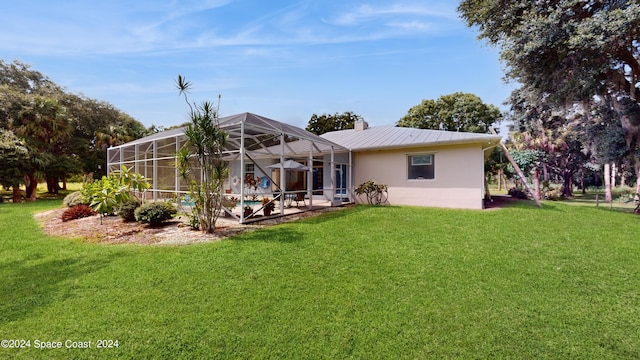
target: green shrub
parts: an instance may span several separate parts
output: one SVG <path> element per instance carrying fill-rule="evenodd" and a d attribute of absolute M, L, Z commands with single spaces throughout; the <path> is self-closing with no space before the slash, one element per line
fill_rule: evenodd
<path fill-rule="evenodd" d="M 528 194 L 522 190 L 518 188 L 512 188 L 508 190 L 508 195 L 509 195 L 515 198 L 522 199 L 528 199 Z"/>
<path fill-rule="evenodd" d="M 151 203 L 147 203 L 139 207 L 135 211 L 135 219 L 142 223 L 147 223 L 153 226 L 158 226 L 163 222 L 172 218 L 177 212 L 176 208 L 172 203 L 158 202 L 153 202 Z"/>
<path fill-rule="evenodd" d="M 120 206 L 131 198 L 135 197 L 133 191 L 143 192 L 150 187 L 148 180 L 140 174 L 132 172 L 130 169 L 123 165 L 121 170 L 115 170 L 110 172 L 108 176 L 104 176 L 99 180 L 94 181 L 90 183 L 86 183 L 81 190 L 83 202 L 88 204 L 102 215 L 109 215 L 114 213 Z"/>
<path fill-rule="evenodd" d="M 87 205 L 83 204 L 79 204 L 71 207 L 69 209 L 65 210 L 61 218 L 63 222 L 76 219 L 93 216 L 97 214 L 92 208 Z"/>
<path fill-rule="evenodd" d="M 141 202 L 137 198 L 133 197 L 128 200 L 124 201 L 117 209 L 117 213 L 124 221 L 128 222 L 132 222 L 136 220 L 135 215 L 135 210 L 141 206 Z"/>
<path fill-rule="evenodd" d="M 383 204 L 387 202 L 387 196 L 388 186 L 384 184 L 378 184 L 373 181 L 366 181 L 358 186 L 355 190 L 356 195 L 365 195 L 368 203 L 371 205 L 378 205 Z"/>
<path fill-rule="evenodd" d="M 82 204 L 88 205 L 83 200 L 83 196 L 81 192 L 80 191 L 76 191 L 67 195 L 63 200 L 63 204 L 68 207 L 71 207 Z"/>
<path fill-rule="evenodd" d="M 547 200 L 555 201 L 559 201 L 564 199 L 564 195 L 560 189 L 555 189 L 547 191 L 544 194 L 544 198 Z"/>

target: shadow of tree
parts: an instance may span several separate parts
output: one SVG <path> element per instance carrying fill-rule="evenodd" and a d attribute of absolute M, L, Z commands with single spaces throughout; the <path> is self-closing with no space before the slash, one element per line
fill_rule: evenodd
<path fill-rule="evenodd" d="M 354 205 L 347 208 L 321 214 L 317 216 L 310 217 L 299 221 L 300 223 L 309 224 L 318 224 L 342 218 L 356 214 L 365 212 L 370 211 L 373 209 L 382 208 L 392 208 L 395 206 L 381 205 Z"/>
<path fill-rule="evenodd" d="M 38 309 L 54 302 L 64 296 L 68 296 L 67 285 L 64 283 L 105 267 L 111 260 L 102 258 L 93 260 L 77 257 L 71 258 L 50 260 L 38 263 L 26 259 L 0 264 L 0 274 L 5 275 L 0 284 L 0 324 L 22 319 Z"/>
<path fill-rule="evenodd" d="M 305 237 L 304 233 L 293 229 L 284 225 L 278 225 L 278 226 L 260 229 L 255 231 L 248 232 L 241 235 L 232 237 L 230 240 L 240 242 L 250 241 L 255 242 L 267 242 L 290 243 L 298 242 L 304 239 Z"/>

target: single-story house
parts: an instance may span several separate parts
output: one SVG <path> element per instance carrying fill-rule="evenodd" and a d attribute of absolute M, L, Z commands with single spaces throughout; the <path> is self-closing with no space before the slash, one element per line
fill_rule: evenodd
<path fill-rule="evenodd" d="M 500 143 L 501 137 L 497 135 L 418 129 L 389 126 L 369 127 L 365 121 L 358 121 L 354 129 L 330 132 L 320 136 L 348 149 L 352 158 L 353 184 L 356 186 L 366 181 L 371 180 L 388 186 L 388 200 L 390 204 L 475 209 L 484 208 L 484 164 L 492 149 Z"/>
<path fill-rule="evenodd" d="M 370 179 L 388 185 L 388 202 L 393 204 L 479 209 L 483 208 L 484 162 L 489 150 L 499 144 L 500 137 L 492 135 L 426 130 L 388 126 L 369 128 L 364 121 L 358 122 L 355 129 L 331 132 L 318 136 L 303 129 L 250 113 L 243 113 L 219 119 L 219 126 L 229 134 L 223 157 L 229 164 L 229 176 L 224 186 L 227 196 L 239 199 L 239 209 L 264 197 L 286 200 L 303 199 L 310 210 L 315 202 L 323 201 L 333 205 L 360 201 L 353 192 L 356 186 Z M 153 200 L 170 199 L 177 201 L 188 192 L 188 182 L 181 179 L 175 165 L 176 153 L 185 143 L 184 128 L 176 128 L 148 136 L 107 150 L 107 169 L 112 172 L 124 165 L 151 179 L 151 189 L 144 194 Z M 252 215 L 233 214 L 242 222 Z M 280 215 L 285 213 L 284 206 L 280 206 Z"/>

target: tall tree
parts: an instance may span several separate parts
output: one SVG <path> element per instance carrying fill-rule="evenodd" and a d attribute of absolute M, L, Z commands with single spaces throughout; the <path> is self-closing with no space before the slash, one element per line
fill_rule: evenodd
<path fill-rule="evenodd" d="M 573 176 L 583 168 L 590 159 L 590 153 L 582 141 L 582 127 L 569 119 L 571 115 L 571 109 L 561 109 L 527 86 L 514 90 L 510 98 L 511 110 L 508 114 L 508 118 L 512 123 L 511 137 L 516 149 L 538 150 L 542 156 L 538 167 L 533 168 L 535 188 L 539 189 L 539 172 L 546 174 L 545 180 L 549 180 L 549 171 L 563 178 L 563 195 L 572 196 Z"/>
<path fill-rule="evenodd" d="M 47 173 L 51 166 L 65 154 L 66 146 L 70 140 L 71 130 L 69 119 L 65 109 L 54 99 L 45 97 L 35 96 L 30 104 L 22 108 L 17 117 L 13 118 L 13 124 L 16 134 L 24 138 L 25 142 L 31 153 L 31 167 L 27 173 L 27 198 L 32 201 L 36 199 L 37 183 L 45 180 L 52 175 Z"/>
<path fill-rule="evenodd" d="M 12 187 L 13 191 L 13 203 L 21 202 L 20 184 L 24 182 L 24 174 L 27 170 L 27 164 L 29 160 L 29 153 L 27 148 L 23 142 L 11 131 L 0 128 L 0 165 L 0 184 L 6 188 Z"/>
<path fill-rule="evenodd" d="M 493 105 L 483 103 L 479 97 L 473 94 L 458 92 L 451 94 L 442 96 L 435 100 L 429 99 L 425 99 L 418 105 L 412 107 L 404 117 L 397 122 L 397 126 L 450 131 L 464 132 L 487 133 L 492 125 L 496 124 L 501 118 L 501 114 L 498 108 Z"/>
<path fill-rule="evenodd" d="M 101 178 L 106 167 L 106 147 L 120 145 L 124 143 L 148 135 L 149 131 L 140 123 L 128 115 L 106 102 L 96 100 L 73 94 L 65 94 L 62 102 L 71 116 L 74 140 L 70 147 L 70 152 L 81 160 L 83 173 L 94 173 L 94 178 Z"/>
<path fill-rule="evenodd" d="M 9 129 L 24 139 L 25 144 L 30 150 L 28 165 L 23 171 L 26 178 L 28 199 L 35 199 L 37 182 L 46 180 L 49 192 L 58 192 L 60 179 L 65 184 L 66 176 L 79 173 L 96 173 L 95 176 L 100 177 L 105 166 L 107 146 L 115 145 L 144 136 L 147 132 L 143 125 L 106 102 L 97 101 L 80 95 L 69 94 L 48 78 L 39 72 L 32 70 L 30 66 L 17 61 L 6 63 L 0 59 L 0 128 Z"/>
<path fill-rule="evenodd" d="M 617 114 L 612 121 L 619 121 L 625 130 L 628 150 L 636 149 L 640 132 L 640 107 L 638 103 L 638 81 L 640 77 L 640 5 L 635 1 L 607 0 L 599 1 L 570 0 L 564 1 L 551 0 L 535 1 L 522 0 L 511 1 L 465 0 L 457 8 L 469 26 L 477 26 L 480 32 L 480 38 L 500 47 L 501 58 L 506 65 L 507 78 L 529 87 L 561 108 L 574 104 L 579 105 L 583 121 L 594 123 L 591 106 L 594 100 L 603 101 Z M 640 162 L 636 156 L 636 173 L 640 175 Z M 640 191 L 640 177 L 638 177 L 637 190 Z"/>
<path fill-rule="evenodd" d="M 352 112 L 348 111 L 341 114 L 336 113 L 334 114 L 323 114 L 319 116 L 315 114 L 312 115 L 307 125 L 306 130 L 315 134 L 320 135 L 329 132 L 349 129 L 353 129 L 356 121 L 363 120 L 363 117 Z"/>

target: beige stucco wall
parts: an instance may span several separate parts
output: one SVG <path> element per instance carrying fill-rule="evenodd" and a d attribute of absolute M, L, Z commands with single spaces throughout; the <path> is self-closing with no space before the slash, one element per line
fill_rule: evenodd
<path fill-rule="evenodd" d="M 355 186 L 369 180 L 389 185 L 388 195 L 390 204 L 456 208 L 481 209 L 483 205 L 483 178 L 484 158 L 481 146 L 477 145 L 464 145 L 394 150 L 367 151 L 354 153 L 354 182 Z M 435 172 L 435 180 L 408 180 L 407 155 L 434 154 Z"/>

